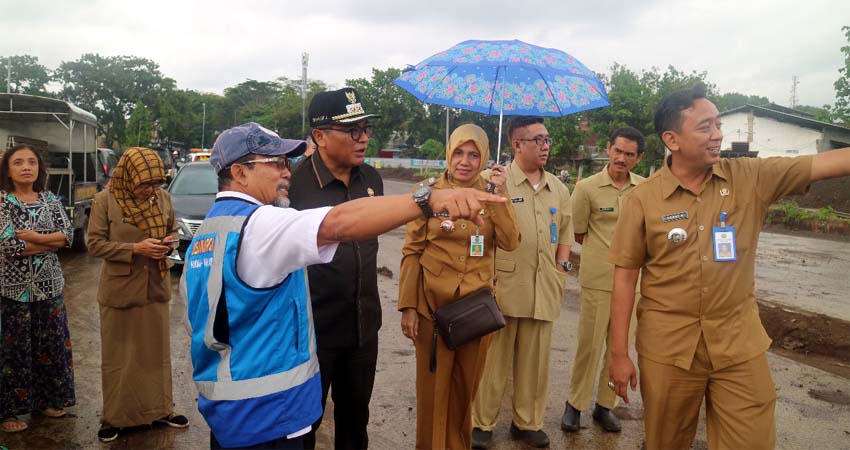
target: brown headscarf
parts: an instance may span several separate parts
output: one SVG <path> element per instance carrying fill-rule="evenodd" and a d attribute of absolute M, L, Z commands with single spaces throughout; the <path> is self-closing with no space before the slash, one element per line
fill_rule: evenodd
<path fill-rule="evenodd" d="M 456 128 L 451 134 L 449 140 L 449 145 L 446 151 L 447 168 L 445 175 L 447 179 L 452 185 L 464 187 L 474 186 L 479 180 L 479 177 L 475 177 L 468 183 L 462 184 L 453 179 L 449 176 L 449 172 L 451 165 L 451 156 L 454 150 L 468 141 L 474 142 L 481 155 L 481 163 L 478 169 L 478 174 L 485 169 L 489 160 L 489 139 L 485 131 L 479 126 L 472 124 L 465 124 Z"/>
<path fill-rule="evenodd" d="M 149 148 L 133 147 L 125 151 L 114 170 L 113 175 L 109 183 L 109 190 L 121 208 L 125 222 L 134 225 L 146 233 L 150 238 L 163 239 L 168 233 L 166 217 L 157 201 L 156 189 L 150 198 L 136 198 L 132 191 L 140 184 L 151 182 L 164 183 L 166 178 L 163 163 L 158 154 Z M 160 271 L 167 270 L 164 259 L 160 263 Z"/>

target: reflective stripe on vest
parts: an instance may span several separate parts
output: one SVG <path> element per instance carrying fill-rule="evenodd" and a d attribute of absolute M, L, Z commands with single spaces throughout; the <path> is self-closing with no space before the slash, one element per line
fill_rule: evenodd
<path fill-rule="evenodd" d="M 216 240 L 206 285 L 207 293 L 207 305 L 209 313 L 204 329 L 204 343 L 207 348 L 218 353 L 220 357 L 216 372 L 216 381 L 203 381 L 195 380 L 199 393 L 209 400 L 237 400 L 262 396 L 288 390 L 304 383 L 318 373 L 319 366 L 315 351 L 315 341 L 310 294 L 307 288 L 304 293 L 306 306 L 309 346 L 309 360 L 289 370 L 260 377 L 233 381 L 231 373 L 231 346 L 217 341 L 213 334 L 215 315 L 223 289 L 223 270 L 228 233 L 241 233 L 248 215 L 207 217 L 195 234 L 196 237 L 214 235 Z M 186 267 L 180 282 L 180 288 L 184 298 L 188 299 L 187 277 L 191 269 Z M 187 306 L 185 321 L 189 334 L 193 333 Z M 186 264 L 190 263 L 189 255 L 196 241 L 195 238 L 187 251 Z M 303 274 L 305 287 L 307 286 L 306 271 L 301 270 L 299 274 Z"/>

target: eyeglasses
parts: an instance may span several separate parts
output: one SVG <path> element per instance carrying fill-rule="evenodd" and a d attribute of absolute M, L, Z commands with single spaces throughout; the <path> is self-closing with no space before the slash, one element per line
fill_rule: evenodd
<path fill-rule="evenodd" d="M 356 141 L 360 141 L 364 133 L 369 139 L 372 135 L 373 131 L 373 125 L 367 125 L 363 127 L 337 128 L 329 127 L 317 128 L 323 130 L 328 130 L 342 132 L 346 132 L 350 134 L 352 140 Z"/>
<path fill-rule="evenodd" d="M 279 170 L 291 169 L 291 161 L 285 156 L 274 156 L 276 157 L 271 157 L 251 160 L 239 163 L 243 165 L 259 163 L 275 163 Z"/>
<path fill-rule="evenodd" d="M 553 141 L 551 137 L 536 136 L 533 138 L 518 138 L 518 140 L 528 142 L 532 141 L 536 143 L 536 145 L 541 146 L 547 145 L 551 146 Z"/>

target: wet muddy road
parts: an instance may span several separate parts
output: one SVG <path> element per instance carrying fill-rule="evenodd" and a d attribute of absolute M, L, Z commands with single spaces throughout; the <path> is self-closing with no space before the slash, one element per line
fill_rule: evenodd
<path fill-rule="evenodd" d="M 163 427 L 122 433 L 114 443 L 102 444 L 96 439 L 101 405 L 99 324 L 95 299 L 100 262 L 84 254 L 62 254 L 67 281 L 66 296 L 73 345 L 78 403 L 66 418 L 24 417 L 31 425 L 30 431 L 14 434 L 0 434 L 0 443 L 11 450 L 30 449 L 201 449 L 209 447 L 209 431 L 196 409 L 196 391 L 192 382 L 188 351 L 189 339 L 181 323 L 184 310 L 174 282 L 175 301 L 171 303 L 171 324 L 174 397 L 177 411 L 188 416 L 193 423 L 187 430 L 176 430 Z M 777 447 L 781 449 L 850 449 L 850 401 L 848 380 L 774 354 L 768 354 L 777 391 Z M 370 447 L 378 449 L 405 449 L 413 447 L 415 432 L 415 379 L 413 346 L 399 331 L 400 316 L 395 307 L 398 280 L 395 274 L 391 277 L 379 276 L 384 325 L 380 333 L 380 349 L 375 389 L 371 405 Z M 643 441 L 639 392 L 634 395 L 632 404 L 620 413 L 633 419 L 623 421 L 623 431 L 618 434 L 607 434 L 594 424 L 586 412 L 582 418 L 583 431 L 567 435 L 559 429 L 575 347 L 578 316 L 578 280 L 571 275 L 560 319 L 555 324 L 545 431 L 549 434 L 553 449 L 640 449 Z M 404 233 L 402 227 L 380 238 L 379 265 L 397 273 Z M 510 392 L 508 388 L 494 437 L 496 449 L 521 449 L 522 445 L 511 441 L 508 434 L 510 422 Z M 319 448 L 330 448 L 333 423 L 327 419 L 319 433 Z M 694 448 L 706 449 L 705 426 L 700 423 Z M 387 192 L 407 192 L 409 184 L 387 181 Z M 760 246 L 761 253 L 770 246 Z"/>
<path fill-rule="evenodd" d="M 771 233 L 762 233 L 759 242 L 756 261 L 756 293 L 759 300 L 834 317 L 850 322 L 850 243 Z"/>

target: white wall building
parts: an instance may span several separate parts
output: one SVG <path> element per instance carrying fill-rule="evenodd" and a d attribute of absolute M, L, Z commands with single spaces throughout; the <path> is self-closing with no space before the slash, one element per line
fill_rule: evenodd
<path fill-rule="evenodd" d="M 775 105 L 762 106 L 747 105 L 721 113 L 721 127 L 724 137 L 721 150 L 730 150 L 743 151 L 758 152 L 758 157 L 810 155 L 829 150 L 850 146 L 850 128 L 843 127 L 815 120 L 810 116 Z"/>

